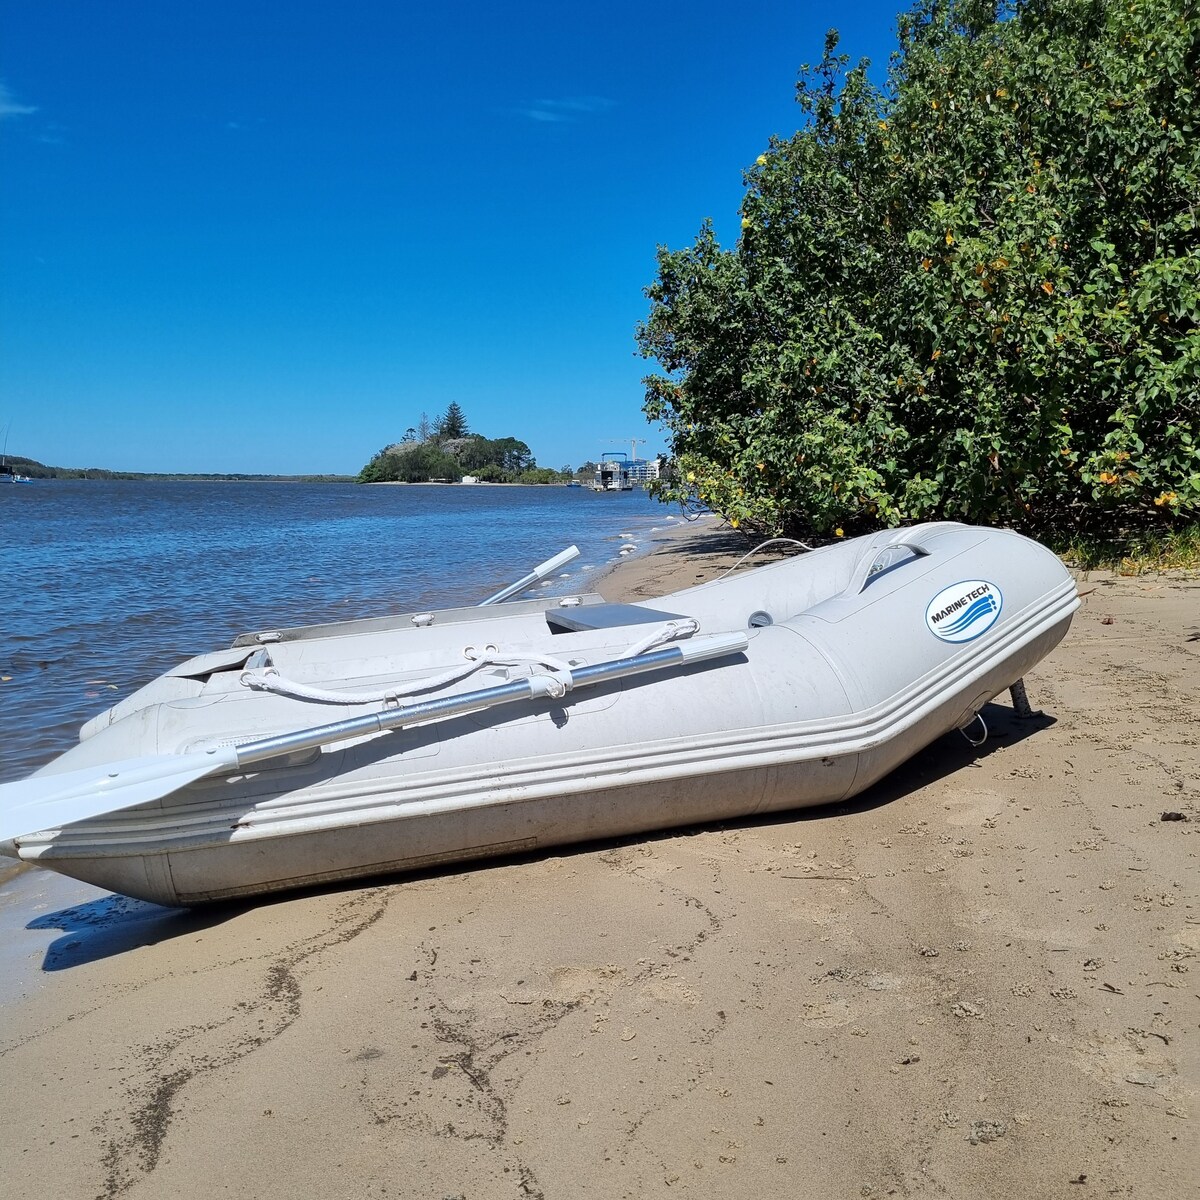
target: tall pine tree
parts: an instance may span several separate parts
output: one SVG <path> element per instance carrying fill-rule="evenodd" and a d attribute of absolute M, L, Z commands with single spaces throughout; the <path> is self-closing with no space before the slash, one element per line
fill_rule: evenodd
<path fill-rule="evenodd" d="M 466 437 L 469 431 L 465 415 L 457 402 L 450 402 L 445 412 L 440 419 L 437 428 L 438 437 L 446 440 Z"/>

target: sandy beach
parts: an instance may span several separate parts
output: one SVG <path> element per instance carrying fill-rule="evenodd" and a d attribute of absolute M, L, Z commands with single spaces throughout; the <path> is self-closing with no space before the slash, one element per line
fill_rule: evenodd
<path fill-rule="evenodd" d="M 1065 642 L 1026 682 L 1039 718 L 1021 722 L 1000 702 L 985 712 L 992 737 L 978 750 L 956 734 L 940 740 L 863 798 L 845 806 L 601 844 L 236 907 L 177 914 L 104 894 L 64 909 L 52 887 L 25 937 L 40 944 L 30 984 L 0 1009 L 0 1179 L 6 1197 L 317 1197 L 494 1200 L 648 1197 L 1179 1197 L 1199 1195 L 1200 1027 L 1200 579 L 1175 573 L 1124 579 L 1096 573 L 1079 581 L 1085 601 Z M 714 576 L 741 553 L 741 543 L 709 527 L 664 530 L 653 554 L 622 562 L 599 587 L 609 599 L 644 598 Z"/>

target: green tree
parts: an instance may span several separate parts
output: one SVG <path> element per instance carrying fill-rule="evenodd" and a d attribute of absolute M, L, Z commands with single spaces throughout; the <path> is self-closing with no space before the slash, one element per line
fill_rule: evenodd
<path fill-rule="evenodd" d="M 1200 517 L 1200 263 L 1195 196 L 1200 195 L 1200 21 L 1195 0 L 1014 0 L 926 0 L 899 21 L 900 43 L 884 93 L 872 88 L 863 65 L 851 68 L 831 33 L 820 65 L 802 70 L 797 92 L 805 123 L 792 139 L 774 140 L 747 172 L 741 236 L 734 251 L 722 251 L 707 223 L 689 249 L 659 252 L 650 316 L 638 331 L 640 349 L 663 369 L 647 379 L 646 412 L 669 429 L 677 470 L 659 493 L 680 498 L 693 492 L 737 524 L 759 529 L 851 532 L 904 520 L 944 517 L 1013 524 L 1058 540 L 1128 535 L 1151 526 L 1179 527 Z"/>
<path fill-rule="evenodd" d="M 537 467 L 530 447 L 523 441 L 510 436 L 493 441 L 498 456 L 497 460 L 503 469 L 515 476 Z"/>
<path fill-rule="evenodd" d="M 388 456 L 393 464 L 392 479 L 407 482 L 427 482 L 431 480 L 444 480 L 456 482 L 461 478 L 462 471 L 457 461 L 435 444 L 420 444 L 405 452 Z"/>
<path fill-rule="evenodd" d="M 498 465 L 494 444 L 488 439 L 478 434 L 469 436 L 456 452 L 459 462 L 466 471 L 476 474 L 482 469 L 491 465 Z"/>
<path fill-rule="evenodd" d="M 365 483 L 388 482 L 427 482 L 431 480 L 445 480 L 457 482 L 463 473 L 459 462 L 434 443 L 407 443 L 398 449 L 385 449 L 372 458 L 359 473 L 358 482 Z"/>
<path fill-rule="evenodd" d="M 468 436 L 468 428 L 465 415 L 457 402 L 451 402 L 438 422 L 437 434 L 440 439 L 445 440 L 462 438 Z"/>
<path fill-rule="evenodd" d="M 469 435 L 463 444 L 455 449 L 455 454 L 464 469 L 477 475 L 485 468 L 494 468 L 505 481 L 512 481 L 522 472 L 535 466 L 534 458 L 527 444 L 515 438 L 488 439 L 478 435 Z"/>

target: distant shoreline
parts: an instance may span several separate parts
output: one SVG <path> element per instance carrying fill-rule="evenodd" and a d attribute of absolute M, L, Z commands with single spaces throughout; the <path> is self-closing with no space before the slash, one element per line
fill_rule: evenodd
<path fill-rule="evenodd" d="M 489 488 L 508 487 L 569 487 L 566 482 L 559 480 L 540 483 L 513 481 L 487 481 L 479 480 L 469 484 L 464 481 L 436 480 L 418 481 L 396 480 L 366 482 L 362 486 L 370 487 L 390 487 L 394 486 L 417 487 L 485 487 Z"/>
<path fill-rule="evenodd" d="M 329 484 L 359 484 L 355 476 L 188 475 L 110 472 L 103 474 L 63 474 L 32 476 L 34 481 L 40 483 L 84 482 L 88 483 L 107 482 L 163 483 L 175 482 L 232 484 L 239 483 Z M 374 481 L 358 485 L 369 487 L 411 486 L 418 487 L 569 487 L 566 482 L 559 480 L 542 483 L 511 481 L 478 481 L 474 483 L 446 480 L 412 481 Z"/>
<path fill-rule="evenodd" d="M 54 474 L 32 474 L 28 477 L 38 483 L 84 482 L 88 483 L 107 482 L 159 483 L 164 482 L 211 483 L 291 483 L 296 484 L 357 483 L 356 477 L 332 475 L 294 476 L 211 474 L 182 474 L 115 472 L 97 470 L 93 473 L 68 469 L 52 468 Z"/>

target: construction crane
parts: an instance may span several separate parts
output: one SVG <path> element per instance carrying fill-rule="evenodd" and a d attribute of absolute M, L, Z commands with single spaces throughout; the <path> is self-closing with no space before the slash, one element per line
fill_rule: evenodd
<path fill-rule="evenodd" d="M 648 439 L 629 438 L 631 439 L 608 439 L 609 443 L 620 444 L 624 444 L 627 440 L 631 447 L 629 459 L 631 463 L 637 460 L 637 446 L 640 444 L 646 444 Z"/>

